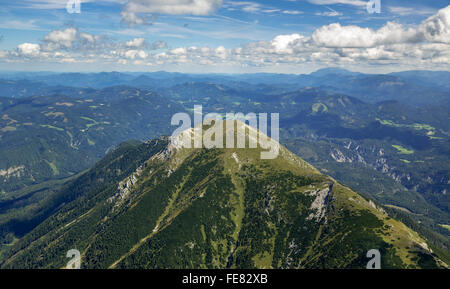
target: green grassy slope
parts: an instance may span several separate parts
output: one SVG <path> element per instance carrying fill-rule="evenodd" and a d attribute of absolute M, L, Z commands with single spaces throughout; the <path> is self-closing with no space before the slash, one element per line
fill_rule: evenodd
<path fill-rule="evenodd" d="M 78 185 L 69 189 L 74 198 L 29 234 L 15 244 L 1 265 L 2 268 L 62 268 L 66 264 L 65 252 L 76 247 L 82 253 L 82 268 L 365 268 L 368 260 L 365 253 L 372 248 L 381 251 L 382 268 L 433 268 L 446 265 L 429 249 L 425 240 L 401 223 L 389 217 L 383 210 L 314 168 L 281 146 L 278 158 L 271 160 L 260 160 L 260 149 L 178 149 L 161 140 L 148 144 L 135 146 L 106 160 L 74 182 Z M 147 152 L 147 158 L 133 158 L 137 152 Z"/>

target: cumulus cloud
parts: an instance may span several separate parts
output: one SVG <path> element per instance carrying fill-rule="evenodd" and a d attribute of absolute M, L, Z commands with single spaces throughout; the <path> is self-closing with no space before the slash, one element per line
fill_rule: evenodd
<path fill-rule="evenodd" d="M 64 47 L 69 48 L 73 45 L 72 44 L 76 39 L 77 33 L 77 29 L 73 28 L 66 28 L 68 29 L 61 30 L 57 30 L 53 31 L 44 37 L 44 41 L 58 46 L 59 47 Z"/>
<path fill-rule="evenodd" d="M 421 34 L 415 29 L 405 29 L 401 24 L 389 22 L 384 26 L 377 30 L 352 25 L 348 26 L 342 26 L 338 23 L 334 23 L 320 28 L 315 31 L 312 36 L 313 41 L 318 45 L 328 47 L 340 47 L 363 48 L 373 47 L 378 45 L 408 42 L 417 42 L 421 40 Z"/>
<path fill-rule="evenodd" d="M 85 40 L 90 43 L 93 43 L 98 40 L 98 37 L 92 35 L 87 33 L 82 32 L 82 33 L 79 34 L 80 38 Z"/>
<path fill-rule="evenodd" d="M 445 7 L 447 8 L 442 9 L 436 14 L 430 17 L 423 22 L 420 28 L 424 35 L 427 40 L 431 42 L 438 42 L 450 44 L 450 6 Z"/>
<path fill-rule="evenodd" d="M 408 27 L 398 23 L 388 22 L 378 30 L 354 25 L 345 26 L 335 23 L 318 28 L 309 36 L 302 35 L 297 33 L 277 36 L 269 41 L 263 41 L 251 42 L 233 49 L 227 49 L 220 47 L 215 49 L 205 48 L 175 48 L 167 54 L 159 55 L 159 60 L 164 59 L 164 63 L 175 63 L 179 61 L 212 65 L 219 65 L 223 63 L 234 65 L 259 66 L 270 66 L 284 64 L 294 65 L 299 64 L 318 63 L 322 64 L 341 63 L 376 64 L 415 64 L 419 65 L 436 63 L 441 64 L 450 64 L 450 49 L 448 31 L 448 14 L 450 6 L 443 9 L 417 26 Z"/>
<path fill-rule="evenodd" d="M 50 32 L 40 44 L 24 43 L 14 50 L 0 53 L 0 57 L 13 61 L 25 61 L 30 58 L 48 61 L 116 63 L 140 65 L 193 65 L 255 67 L 275 67 L 281 65 L 341 64 L 350 63 L 361 65 L 415 65 L 419 68 L 423 65 L 448 66 L 450 62 L 450 46 L 449 25 L 450 5 L 415 26 L 406 26 L 398 23 L 388 22 L 378 29 L 335 23 L 317 28 L 310 36 L 298 33 L 279 35 L 268 41 L 254 41 L 232 48 L 222 46 L 212 47 L 168 47 L 166 43 L 161 41 L 149 42 L 143 37 L 129 39 L 123 42 L 117 42 L 99 35 L 94 35 L 69 28 Z"/>
<path fill-rule="evenodd" d="M 300 40 L 304 38 L 302 35 L 298 34 L 292 34 L 290 35 L 279 35 L 277 36 L 271 41 L 271 45 L 275 48 L 276 51 L 280 53 L 292 53 L 292 44 L 296 41 Z"/>
<path fill-rule="evenodd" d="M 334 23 L 320 28 L 315 31 L 312 36 L 312 40 L 319 46 L 332 47 L 367 48 L 385 45 L 404 43 L 417 43 L 426 41 L 431 42 L 437 42 L 450 44 L 450 6 L 448 6 L 426 20 L 420 24 L 418 28 L 406 28 L 402 25 L 397 23 L 389 22 L 378 30 L 374 30 L 369 28 L 365 28 L 353 25 L 347 26 L 342 26 L 338 23 Z"/>
<path fill-rule="evenodd" d="M 139 58 L 143 59 L 147 58 L 148 54 L 148 53 L 142 50 L 129 50 L 124 53 L 125 58 L 135 60 L 133 59 Z"/>
<path fill-rule="evenodd" d="M 66 28 L 52 31 L 43 37 L 41 43 L 22 43 L 16 49 L 0 53 L 0 57 L 9 62 L 21 62 L 26 61 L 31 58 L 35 61 L 40 61 L 70 63 L 81 62 L 90 63 L 98 61 L 111 62 L 118 62 L 121 60 L 140 60 L 148 58 L 150 50 L 162 49 L 168 46 L 164 41 L 156 41 L 152 43 L 147 43 L 145 38 L 135 38 L 122 42 L 114 40 L 102 35 L 94 35 L 86 32 L 82 32 L 75 28 Z"/>
<path fill-rule="evenodd" d="M 143 38 L 133 38 L 135 39 L 126 42 L 126 46 L 131 47 L 139 47 L 137 48 L 144 46 L 145 42 L 145 39 Z"/>
<path fill-rule="evenodd" d="M 23 43 L 18 46 L 17 50 L 20 55 L 27 56 L 32 56 L 34 57 L 39 55 L 40 51 L 40 46 L 39 44 L 27 43 Z"/>

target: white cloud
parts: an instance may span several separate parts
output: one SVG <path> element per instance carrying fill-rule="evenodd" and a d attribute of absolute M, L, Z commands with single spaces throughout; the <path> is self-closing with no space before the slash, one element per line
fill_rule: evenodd
<path fill-rule="evenodd" d="M 292 53 L 291 44 L 296 41 L 304 38 L 302 35 L 298 34 L 293 34 L 289 35 L 281 35 L 277 36 L 271 41 L 271 45 L 274 47 L 277 52 L 286 53 Z"/>
<path fill-rule="evenodd" d="M 7 62 L 23 62 L 33 58 L 33 61 L 69 63 L 117 62 L 120 60 L 137 60 L 141 61 L 149 58 L 149 50 L 163 49 L 167 47 L 166 43 L 162 41 L 157 41 L 153 43 L 147 44 L 144 38 L 136 38 L 123 42 L 119 42 L 102 35 L 95 35 L 84 32 L 80 32 L 75 28 L 68 28 L 61 30 L 54 30 L 44 36 L 41 44 L 25 43 L 21 44 L 14 50 L 2 52 L 1 58 L 7 58 Z"/>
<path fill-rule="evenodd" d="M 126 46 L 131 47 L 136 47 L 138 48 L 144 46 L 145 40 L 144 38 L 134 38 L 133 40 L 129 41 L 126 42 Z"/>
<path fill-rule="evenodd" d="M 354 25 L 346 26 L 342 26 L 338 23 L 334 23 L 320 28 L 315 31 L 312 36 L 312 40 L 319 46 L 332 47 L 369 48 L 379 45 L 399 43 L 404 42 L 417 42 L 421 40 L 421 34 L 414 28 L 406 29 L 400 24 L 389 22 L 377 31 L 370 28 L 364 28 Z"/>
<path fill-rule="evenodd" d="M 133 59 L 139 58 L 143 59 L 147 58 L 148 55 L 147 52 L 146 52 L 142 50 L 129 50 L 124 53 L 125 58 L 135 60 Z"/>
<path fill-rule="evenodd" d="M 53 31 L 44 37 L 45 42 L 51 43 L 59 47 L 59 46 L 67 48 L 71 48 L 72 44 L 76 39 L 77 33 L 77 29 L 73 28 L 67 28 L 64 30 L 57 30 Z"/>
<path fill-rule="evenodd" d="M 357 65 L 395 65 L 396 67 L 433 65 L 438 68 L 450 65 L 449 7 L 443 9 L 416 26 L 408 26 L 397 23 L 388 22 L 378 30 L 354 25 L 344 26 L 338 23 L 323 26 L 315 30 L 310 37 L 296 33 L 279 35 L 268 41 L 255 41 L 231 48 L 218 45 L 214 47 L 172 47 L 168 49 L 166 43 L 161 41 L 149 43 L 142 37 L 120 42 L 102 36 L 79 32 L 75 28 L 53 31 L 46 36 L 41 44 L 24 43 L 14 50 L 1 53 L 6 61 L 28 61 L 32 56 L 35 61 L 79 62 L 118 63 L 130 65 L 143 65 L 162 66 L 169 65 L 208 66 L 208 69 L 221 66 L 239 67 L 273 68 L 282 65 L 293 67 L 304 65 L 310 67 L 320 65 L 353 63 Z"/>
<path fill-rule="evenodd" d="M 127 4 L 125 10 L 136 13 L 158 13 L 178 15 L 184 14 L 203 15 L 207 15 L 213 13 L 216 9 L 222 5 L 222 0 L 130 0 Z"/>
<path fill-rule="evenodd" d="M 20 44 L 17 49 L 20 55 L 26 56 L 30 56 L 35 57 L 39 55 L 40 51 L 40 46 L 39 44 L 27 43 L 22 43 L 24 44 Z"/>
<path fill-rule="evenodd" d="M 338 23 L 334 23 L 329 25 L 321 27 L 313 33 L 312 38 L 315 43 L 320 46 L 331 47 L 370 47 L 375 45 L 375 34 L 373 30 L 369 28 L 363 28 L 354 25 L 350 26 L 342 26 Z"/>
<path fill-rule="evenodd" d="M 406 28 L 402 25 L 397 23 L 389 22 L 378 30 L 374 30 L 370 28 L 365 28 L 353 25 L 347 26 L 342 26 L 338 23 L 334 23 L 320 28 L 315 31 L 312 36 L 313 41 L 319 46 L 334 47 L 368 48 L 382 45 L 386 45 L 400 43 L 416 43 L 425 41 L 434 42 L 438 42 L 450 44 L 450 5 L 427 19 L 417 28 L 414 27 Z"/>
<path fill-rule="evenodd" d="M 420 29 L 423 33 L 426 39 L 431 42 L 438 42 L 450 44 L 450 6 L 445 7 L 447 8 L 442 9 L 436 14 L 430 17 L 424 21 L 421 25 Z"/>
<path fill-rule="evenodd" d="M 141 25 L 147 23 L 146 19 L 137 14 L 148 13 L 155 13 L 175 15 L 181 15 L 185 14 L 196 15 L 209 15 L 216 11 L 222 4 L 223 0 L 129 0 L 121 13 L 123 21 L 131 25 Z"/>
<path fill-rule="evenodd" d="M 181 55 L 186 54 L 187 51 L 186 48 L 178 48 L 170 50 L 170 53 L 176 55 Z"/>
<path fill-rule="evenodd" d="M 98 38 L 90 34 L 86 33 L 80 33 L 80 38 L 83 39 L 84 39 L 90 43 L 94 43 L 97 39 Z"/>
<path fill-rule="evenodd" d="M 263 41 L 251 42 L 245 45 L 231 49 L 220 47 L 215 49 L 203 48 L 188 49 L 176 48 L 171 53 L 164 56 L 164 63 L 177 63 L 182 59 L 183 63 L 215 65 L 225 64 L 229 65 L 270 67 L 280 65 L 301 65 L 341 63 L 388 65 L 414 65 L 437 64 L 441 65 L 450 64 L 450 46 L 445 42 L 448 38 L 447 13 L 447 7 L 425 21 L 421 25 L 408 27 L 398 23 L 388 22 L 377 30 L 354 25 L 344 26 L 336 23 L 317 28 L 310 37 L 304 36 L 297 33 L 277 36 L 270 41 Z M 424 31 L 428 31 L 428 37 Z"/>

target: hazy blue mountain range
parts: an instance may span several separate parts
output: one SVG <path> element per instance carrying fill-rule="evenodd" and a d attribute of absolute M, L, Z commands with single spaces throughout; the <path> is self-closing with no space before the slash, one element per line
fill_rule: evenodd
<path fill-rule="evenodd" d="M 328 68 L 319 70 L 310 74 L 299 75 L 289 74 L 273 74 L 267 73 L 231 75 L 227 74 L 188 74 L 161 72 L 143 73 L 104 72 L 100 73 L 26 73 L 0 74 L 0 78 L 9 80 L 20 81 L 16 84 L 5 81 L 0 82 L 0 91 L 9 91 L 10 95 L 16 97 L 32 95 L 46 89 L 52 91 L 54 86 L 102 88 L 115 85 L 127 85 L 155 90 L 189 82 L 198 82 L 229 85 L 233 87 L 260 86 L 273 86 L 272 89 L 277 88 L 279 92 L 285 90 L 294 90 L 308 86 L 321 87 L 332 92 L 342 92 L 369 102 L 375 102 L 385 100 L 397 100 L 414 105 L 432 103 L 448 102 L 450 71 L 411 71 L 387 74 L 366 74 L 335 68 Z M 23 80 L 32 82 L 28 84 Z"/>

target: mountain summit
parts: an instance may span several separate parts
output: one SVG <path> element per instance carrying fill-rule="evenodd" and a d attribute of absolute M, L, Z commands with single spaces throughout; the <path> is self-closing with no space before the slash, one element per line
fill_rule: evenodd
<path fill-rule="evenodd" d="M 217 149 L 195 148 L 188 149 L 173 145 L 169 138 L 163 137 L 143 143 L 125 143 L 109 154 L 93 168 L 63 188 L 60 193 L 65 203 L 55 213 L 18 242 L 11 250 L 1 268 L 62 268 L 67 262 L 66 253 L 73 248 L 81 252 L 81 268 L 365 268 L 370 260 L 368 252 L 374 249 L 381 253 L 381 268 L 425 268 L 448 267 L 428 246 L 426 241 L 403 224 L 391 218 L 379 207 L 331 178 L 326 176 L 279 144 L 278 158 L 265 160 L 260 158 L 261 148 L 229 148 Z M 237 126 L 248 132 L 253 129 L 236 120 Z"/>

